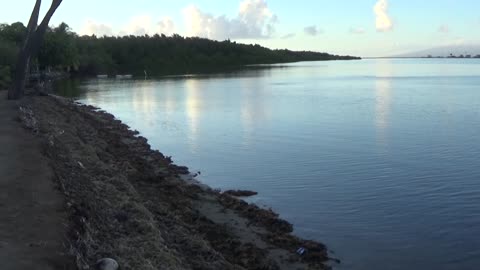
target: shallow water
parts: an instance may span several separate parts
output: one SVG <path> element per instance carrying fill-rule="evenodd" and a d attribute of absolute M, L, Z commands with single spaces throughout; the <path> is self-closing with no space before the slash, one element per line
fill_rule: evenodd
<path fill-rule="evenodd" d="M 192 171 L 201 171 L 200 180 L 214 187 L 224 189 L 254 189 L 261 194 L 253 199 L 257 203 L 270 206 L 294 224 L 299 235 L 325 242 L 343 262 L 336 269 L 368 270 L 375 269 L 480 269 L 480 98 L 480 61 L 471 59 L 434 59 L 392 60 L 375 60 L 295 63 L 267 69 L 249 70 L 204 76 L 167 77 L 156 80 L 89 80 L 76 84 L 71 82 L 61 87 L 63 95 L 76 95 L 80 101 L 98 106 L 112 113 L 148 138 L 152 145 L 167 155 L 172 155 L 176 163 L 189 166 Z"/>

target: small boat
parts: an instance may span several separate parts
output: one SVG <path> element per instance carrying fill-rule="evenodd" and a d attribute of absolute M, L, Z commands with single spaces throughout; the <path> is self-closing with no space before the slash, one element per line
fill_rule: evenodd
<path fill-rule="evenodd" d="M 97 75 L 97 78 L 101 79 L 105 79 L 108 78 L 108 75 L 104 74 L 100 74 L 102 75 Z"/>

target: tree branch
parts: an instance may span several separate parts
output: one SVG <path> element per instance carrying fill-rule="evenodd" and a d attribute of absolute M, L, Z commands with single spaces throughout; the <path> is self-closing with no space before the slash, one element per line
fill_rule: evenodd
<path fill-rule="evenodd" d="M 33 37 L 31 44 L 31 54 L 32 56 L 37 54 L 42 44 L 45 33 L 48 28 L 48 25 L 53 15 L 62 2 L 62 0 L 53 0 L 51 5 L 41 23 L 37 28 Z"/>
<path fill-rule="evenodd" d="M 31 15 L 27 28 L 29 30 L 36 28 L 38 23 L 39 13 L 41 5 L 41 0 L 37 0 Z"/>
<path fill-rule="evenodd" d="M 40 7 L 41 7 L 41 0 L 37 0 L 31 15 L 29 22 L 27 26 L 27 32 L 23 45 L 23 49 L 25 50 L 29 41 L 31 38 L 33 33 L 36 31 L 38 23 Z"/>

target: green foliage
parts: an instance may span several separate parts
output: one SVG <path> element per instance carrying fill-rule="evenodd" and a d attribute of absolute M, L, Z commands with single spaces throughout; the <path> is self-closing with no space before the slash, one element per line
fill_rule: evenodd
<path fill-rule="evenodd" d="M 145 69 L 151 75 L 187 73 L 215 70 L 245 65 L 281 63 L 303 61 L 354 59 L 353 57 L 332 55 L 324 53 L 308 52 L 297 52 L 286 50 L 272 50 L 256 45 L 237 44 L 228 40 L 222 42 L 199 38 L 186 38 L 176 35 L 169 37 L 162 35 L 151 36 L 100 37 L 90 36 L 78 37 L 77 44 L 80 56 L 80 63 L 79 72 L 85 74 L 143 74 Z"/>
<path fill-rule="evenodd" d="M 17 22 L 10 25 L 6 24 L 0 24 L 0 40 L 9 41 L 14 43 L 18 47 L 20 47 L 25 37 L 27 32 L 27 28 L 21 22 Z"/>
<path fill-rule="evenodd" d="M 78 67 L 78 53 L 76 43 L 76 35 L 72 32 L 67 24 L 63 23 L 55 28 L 49 28 L 45 34 L 44 41 L 38 56 L 38 61 L 41 67 L 41 68 L 48 67 L 52 67 L 60 69 L 74 67 Z"/>
<path fill-rule="evenodd" d="M 4 24 L 0 24 L 0 66 L 7 66 L 13 69 L 16 61 L 16 57 L 19 49 L 26 34 L 26 29 L 22 23 L 13 23 L 12 25 Z"/>
<path fill-rule="evenodd" d="M 6 89 L 10 84 L 11 80 L 10 67 L 6 66 L 1 66 L 0 64 L 0 90 Z"/>
<path fill-rule="evenodd" d="M 16 57 L 18 53 L 19 47 L 22 41 L 26 34 L 26 29 L 22 23 L 15 23 L 11 25 L 5 24 L 0 24 L 0 90 L 7 88 L 11 82 L 11 71 L 14 69 L 16 61 Z"/>
<path fill-rule="evenodd" d="M 3 41 L 0 37 L 0 66 L 5 66 L 14 67 L 16 61 L 16 57 L 19 49 L 18 48 L 13 42 L 4 40 Z"/>
<path fill-rule="evenodd" d="M 150 75 L 176 74 L 215 71 L 247 65 L 281 63 L 303 61 L 333 60 L 344 59 L 357 59 L 349 56 L 339 56 L 322 53 L 302 51 L 298 52 L 287 50 L 272 50 L 256 45 L 239 44 L 231 41 L 215 41 L 202 38 L 185 38 L 176 34 L 170 37 L 164 35 L 111 37 L 78 36 L 70 30 L 67 24 L 63 23 L 57 27 L 49 28 L 46 33 L 43 44 L 37 58 L 32 60 L 42 69 L 48 68 L 74 72 L 80 75 L 115 74 L 126 74 L 143 75 L 145 70 Z M 9 66 L 13 71 L 16 56 L 26 34 L 26 27 L 21 23 L 15 23 L 11 25 L 4 24 L 0 25 L 0 65 Z"/>

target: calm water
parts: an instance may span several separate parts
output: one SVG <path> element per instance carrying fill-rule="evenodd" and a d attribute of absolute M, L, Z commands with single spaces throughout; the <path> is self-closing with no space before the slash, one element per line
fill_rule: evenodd
<path fill-rule="evenodd" d="M 480 269 L 480 61 L 476 60 L 365 60 L 353 62 L 307 62 L 261 70 L 249 70 L 211 76 L 165 78 L 158 80 L 88 80 L 65 90 L 78 96 L 80 101 L 98 106 L 112 113 L 147 137 L 152 145 L 167 155 L 172 155 L 176 162 L 202 172 L 200 180 L 214 187 L 225 189 L 236 188 L 257 190 L 261 194 L 253 200 L 259 204 L 271 206 L 295 225 L 297 234 L 325 242 L 343 262 L 337 269 L 419 269 Z"/>

